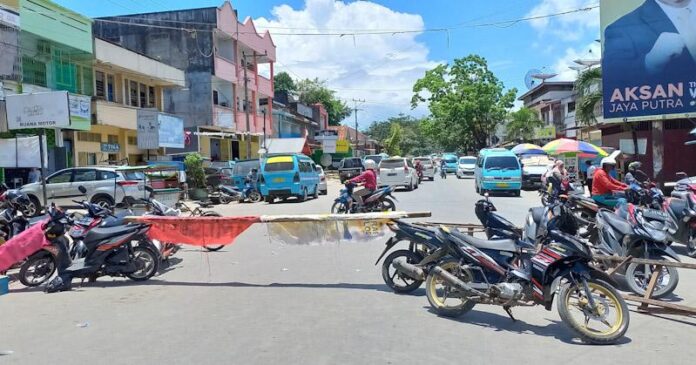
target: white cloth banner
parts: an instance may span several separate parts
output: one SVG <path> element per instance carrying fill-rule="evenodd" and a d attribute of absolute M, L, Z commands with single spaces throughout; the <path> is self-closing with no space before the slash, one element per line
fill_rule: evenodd
<path fill-rule="evenodd" d="M 8 139 L 0 139 L 0 167 L 5 168 L 22 168 L 41 167 L 41 162 L 39 156 L 39 136 L 32 137 L 24 137 Z M 46 141 L 44 138 L 44 165 L 46 165 L 47 155 Z"/>

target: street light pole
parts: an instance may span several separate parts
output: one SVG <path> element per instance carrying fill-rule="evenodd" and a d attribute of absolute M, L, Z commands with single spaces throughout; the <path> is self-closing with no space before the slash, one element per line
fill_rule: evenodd
<path fill-rule="evenodd" d="M 263 148 L 265 151 L 266 147 L 266 110 L 262 110 L 263 118 Z"/>
<path fill-rule="evenodd" d="M 250 122 L 249 100 L 248 97 L 248 87 L 247 66 L 246 55 L 244 51 L 242 53 L 242 63 L 244 74 L 244 105 L 246 124 L 246 129 L 247 135 L 245 136 L 246 144 L 246 159 L 251 159 L 251 145 Z"/>
<path fill-rule="evenodd" d="M 358 135 L 358 112 L 357 103 L 360 102 L 364 104 L 365 100 L 357 99 L 351 99 L 354 103 L 354 109 L 353 107 L 355 118 L 355 144 L 354 157 L 358 157 L 359 138 Z"/>

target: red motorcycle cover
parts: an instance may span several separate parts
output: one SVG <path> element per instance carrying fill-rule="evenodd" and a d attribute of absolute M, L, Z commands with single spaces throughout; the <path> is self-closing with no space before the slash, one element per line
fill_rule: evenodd
<path fill-rule="evenodd" d="M 6 271 L 14 264 L 23 260 L 40 250 L 42 247 L 50 245 L 50 243 L 45 236 L 42 228 L 45 222 L 35 224 L 17 235 L 0 246 L 0 272 Z"/>

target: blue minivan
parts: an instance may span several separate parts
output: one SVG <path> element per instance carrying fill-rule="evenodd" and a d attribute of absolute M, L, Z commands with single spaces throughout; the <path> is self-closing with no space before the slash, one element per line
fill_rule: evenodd
<path fill-rule="evenodd" d="M 302 201 L 306 200 L 308 196 L 318 197 L 320 177 L 315 164 L 309 157 L 302 154 L 289 154 L 287 155 L 275 155 L 267 157 L 262 161 L 259 179 L 259 184 L 260 192 L 268 203 L 274 203 L 276 198 L 285 200 L 290 197 L 296 197 Z"/>
<path fill-rule="evenodd" d="M 475 184 L 477 193 L 482 195 L 490 191 L 507 191 L 511 192 L 516 196 L 520 196 L 520 192 L 522 185 L 522 170 L 517 156 L 509 150 L 502 148 L 482 149 L 478 156 L 475 171 Z"/>
<path fill-rule="evenodd" d="M 457 168 L 458 156 L 455 154 L 450 153 L 447 153 L 443 154 L 442 159 L 445 163 L 445 172 L 448 173 L 456 173 Z"/>

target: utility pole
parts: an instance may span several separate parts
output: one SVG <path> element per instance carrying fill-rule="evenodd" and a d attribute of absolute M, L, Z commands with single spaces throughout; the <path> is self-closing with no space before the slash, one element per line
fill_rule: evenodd
<path fill-rule="evenodd" d="M 246 143 L 246 158 L 251 160 L 251 143 L 250 120 L 250 106 L 248 96 L 248 82 L 249 80 L 247 74 L 247 57 L 253 57 L 255 61 L 257 57 L 262 57 L 267 56 L 267 52 L 264 52 L 264 54 L 255 54 L 248 55 L 242 50 L 242 65 L 244 73 L 244 103 L 246 124 L 246 128 L 247 136 L 245 137 Z M 265 143 L 265 117 L 264 119 L 264 145 Z M 255 72 L 256 72 L 258 76 L 258 68 Z"/>
<path fill-rule="evenodd" d="M 359 138 L 358 135 L 358 110 L 362 110 L 357 107 L 358 103 L 363 103 L 366 101 L 363 99 L 357 99 L 353 98 L 352 100 L 354 104 L 353 113 L 354 111 L 355 121 L 355 144 L 354 157 L 358 157 Z"/>

